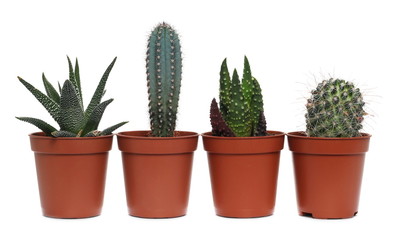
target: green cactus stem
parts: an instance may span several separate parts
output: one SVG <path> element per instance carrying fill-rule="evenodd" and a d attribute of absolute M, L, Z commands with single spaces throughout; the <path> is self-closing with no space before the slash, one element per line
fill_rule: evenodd
<path fill-rule="evenodd" d="M 227 65 L 227 59 L 225 58 L 221 66 L 220 75 L 220 89 L 219 87 L 220 110 L 223 117 L 224 118 L 226 118 L 228 114 L 228 109 L 231 102 L 231 92 L 232 84 L 229 72 Z"/>
<path fill-rule="evenodd" d="M 152 136 L 159 137 L 173 137 L 176 124 L 178 105 L 181 83 L 182 65 L 181 48 L 179 36 L 171 26 L 165 23 L 161 23 L 155 28 L 150 35 L 148 41 L 148 47 L 146 60 L 147 80 L 149 103 L 149 111 Z"/>
<path fill-rule="evenodd" d="M 366 113 L 363 108 L 365 104 L 363 97 L 359 89 L 355 87 L 353 83 L 344 80 L 331 78 L 331 79 L 322 81 L 311 93 L 311 98 L 307 100 L 306 127 L 306 132 L 309 137 L 355 137 L 362 135 L 359 131 L 362 129 L 362 122 Z"/>

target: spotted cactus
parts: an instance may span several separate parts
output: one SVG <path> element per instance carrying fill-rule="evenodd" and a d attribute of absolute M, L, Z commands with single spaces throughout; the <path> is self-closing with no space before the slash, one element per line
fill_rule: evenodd
<path fill-rule="evenodd" d="M 221 66 L 220 77 L 220 111 L 214 99 L 211 107 L 211 123 L 213 131 L 213 135 L 220 136 L 231 136 L 231 135 L 239 137 L 258 136 L 266 136 L 266 123 L 263 108 L 263 100 L 260 86 L 257 80 L 252 76 L 250 66 L 250 65 L 246 56 L 244 59 L 244 69 L 241 83 L 236 69 L 234 70 L 231 81 L 228 69 L 226 59 L 223 62 Z M 220 113 L 221 117 L 216 113 Z"/>
<path fill-rule="evenodd" d="M 178 104 L 181 84 L 182 62 L 180 41 L 178 35 L 172 27 L 165 23 L 161 23 L 152 32 L 149 37 L 146 61 L 147 79 L 149 106 L 149 110 L 151 130 L 151 135 L 157 137 L 173 137 L 176 124 Z"/>
<path fill-rule="evenodd" d="M 365 104 L 363 97 L 359 89 L 355 87 L 353 83 L 343 80 L 330 78 L 329 80 L 325 80 L 318 84 L 317 88 L 311 92 L 311 98 L 307 100 L 306 127 L 306 132 L 309 137 L 355 137 L 362 135 L 359 131 L 362 129 L 362 122 L 366 113 L 363 108 Z"/>

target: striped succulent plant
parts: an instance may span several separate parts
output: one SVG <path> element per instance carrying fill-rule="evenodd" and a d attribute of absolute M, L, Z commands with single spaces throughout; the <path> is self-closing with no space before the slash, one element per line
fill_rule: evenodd
<path fill-rule="evenodd" d="M 45 94 L 20 77 L 18 77 L 19 81 L 23 84 L 46 109 L 58 124 L 61 130 L 59 130 L 42 120 L 36 118 L 26 117 L 17 117 L 17 119 L 33 124 L 44 132 L 47 136 L 60 137 L 93 137 L 112 134 L 110 133 L 128 122 L 122 122 L 107 128 L 102 131 L 97 130 L 99 123 L 106 108 L 114 99 L 111 99 L 101 102 L 105 92 L 105 86 L 109 75 L 117 58 L 113 60 L 104 73 L 90 102 L 85 111 L 84 109 L 78 60 L 76 60 L 74 68 L 68 56 L 67 56 L 69 68 L 69 79 L 65 81 L 62 87 L 58 83 L 59 93 L 46 78 L 43 72 L 42 78 L 46 93 Z"/>

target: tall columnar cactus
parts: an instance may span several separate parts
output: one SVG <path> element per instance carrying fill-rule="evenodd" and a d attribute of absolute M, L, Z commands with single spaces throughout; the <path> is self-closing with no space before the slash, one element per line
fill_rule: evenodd
<path fill-rule="evenodd" d="M 330 78 L 329 80 L 325 80 L 318 84 L 317 88 L 311 92 L 311 98 L 307 100 L 306 127 L 306 132 L 309 137 L 354 137 L 362 135 L 358 131 L 362 129 L 362 122 L 366 113 L 363 108 L 365 104 L 363 97 L 359 89 L 355 87 L 353 83 L 343 80 Z"/>
<path fill-rule="evenodd" d="M 220 91 L 219 95 L 220 99 L 220 110 L 214 98 L 211 105 L 210 116 L 214 136 L 224 136 L 228 137 L 235 136 L 239 137 L 256 136 L 266 136 L 266 124 L 263 107 L 263 100 L 260 86 L 257 80 L 252 76 L 250 66 L 250 65 L 246 56 L 244 59 L 244 66 L 242 82 L 240 82 L 236 68 L 234 71 L 231 79 L 225 58 L 221 66 L 220 77 Z"/>
<path fill-rule="evenodd" d="M 159 137 L 173 137 L 176 123 L 178 105 L 181 83 L 182 66 L 181 47 L 178 35 L 172 27 L 166 23 L 162 23 L 155 28 L 150 35 L 148 41 L 148 47 L 146 61 L 147 77 L 147 81 L 149 101 L 149 111 L 152 136 Z"/>
<path fill-rule="evenodd" d="M 83 106 L 81 85 L 78 60 L 76 60 L 74 69 L 69 58 L 67 56 L 69 68 L 69 79 L 65 81 L 62 87 L 59 84 L 59 93 L 47 79 L 43 73 L 42 78 L 46 93 L 46 95 L 19 76 L 18 79 L 34 96 L 46 109 L 58 124 L 61 130 L 59 130 L 40 119 L 28 117 L 17 117 L 17 119 L 30 123 L 42 130 L 46 135 L 56 137 L 94 137 L 102 135 L 107 135 L 128 122 L 122 122 L 105 129 L 102 131 L 97 130 L 100 121 L 106 108 L 113 100 L 112 98 L 101 103 L 101 100 L 105 92 L 105 86 L 110 72 L 114 65 L 116 58 L 113 60 L 104 73 L 90 102 L 85 111 Z"/>

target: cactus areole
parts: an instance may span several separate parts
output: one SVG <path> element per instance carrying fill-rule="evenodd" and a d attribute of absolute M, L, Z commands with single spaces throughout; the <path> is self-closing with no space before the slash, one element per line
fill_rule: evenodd
<path fill-rule="evenodd" d="M 223 62 L 221 66 L 220 77 L 220 89 L 219 93 L 220 103 L 220 109 L 214 98 L 212 102 L 210 112 L 210 117 L 212 128 L 212 132 L 214 136 L 234 137 L 265 136 L 267 134 L 266 129 L 266 123 L 264 114 L 262 92 L 258 81 L 252 76 L 249 62 L 246 56 L 244 59 L 244 68 L 242 81 L 240 82 L 236 68 L 234 71 L 231 79 L 228 69 L 226 59 Z"/>
<path fill-rule="evenodd" d="M 151 33 L 148 40 L 148 45 L 146 61 L 147 79 L 149 106 L 149 110 L 151 129 L 151 135 L 154 137 L 173 137 L 176 123 L 178 104 L 181 84 L 182 66 L 181 48 L 179 36 L 171 26 L 165 23 L 161 23 Z"/>

